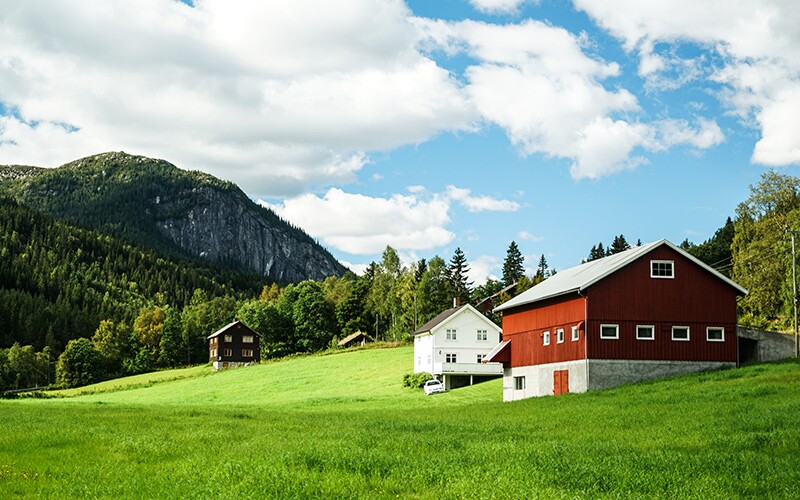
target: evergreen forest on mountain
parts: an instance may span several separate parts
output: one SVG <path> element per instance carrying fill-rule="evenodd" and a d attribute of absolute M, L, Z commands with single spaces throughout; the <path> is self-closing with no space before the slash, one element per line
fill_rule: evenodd
<path fill-rule="evenodd" d="M 405 265 L 392 247 L 387 246 L 379 262 L 372 262 L 361 277 L 351 273 L 295 283 L 272 283 L 254 274 L 144 246 L 88 224 L 79 225 L 73 217 L 57 218 L 8 197 L 0 197 L 0 390 L 47 386 L 71 387 L 162 368 L 199 364 L 208 362 L 207 336 L 237 318 L 261 334 L 262 360 L 298 353 L 313 352 L 335 347 L 339 339 L 360 330 L 376 340 L 403 341 L 419 326 L 453 304 L 453 298 L 486 308 L 486 315 L 500 323 L 490 309 L 555 274 L 542 254 L 533 267 L 526 267 L 522 250 L 513 240 L 507 247 L 500 280 L 491 279 L 477 285 L 469 280 L 469 259 L 459 247 L 448 261 L 438 255 Z M 696 245 L 685 239 L 679 246 L 750 291 L 739 303 L 739 322 L 747 325 L 785 331 L 791 326 L 792 298 L 791 240 L 788 231 L 800 227 L 800 179 L 770 171 L 751 190 L 750 195 L 709 239 Z M 621 233 L 605 244 L 600 242 L 587 252 L 587 262 L 632 247 Z"/>

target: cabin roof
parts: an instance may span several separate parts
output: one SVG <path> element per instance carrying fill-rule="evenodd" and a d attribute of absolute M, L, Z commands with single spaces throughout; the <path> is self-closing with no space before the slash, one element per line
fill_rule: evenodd
<path fill-rule="evenodd" d="M 207 339 L 210 339 L 224 333 L 228 330 L 239 324 L 251 332 L 255 335 L 261 337 L 258 333 L 248 327 L 245 324 L 238 320 L 235 320 L 208 336 Z"/>

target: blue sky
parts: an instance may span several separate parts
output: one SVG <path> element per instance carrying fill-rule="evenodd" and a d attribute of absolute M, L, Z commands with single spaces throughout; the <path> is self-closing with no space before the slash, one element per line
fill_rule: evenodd
<path fill-rule="evenodd" d="M 407 262 L 439 255 L 448 260 L 457 246 L 466 252 L 476 284 L 499 274 L 507 246 L 515 239 L 532 269 L 542 253 L 557 270 L 577 265 L 593 245 L 622 233 L 630 240 L 705 241 L 724 222 L 767 168 L 796 175 L 800 153 L 800 35 L 800 7 L 795 1 L 676 1 L 362 0 L 323 2 L 308 0 L 197 0 L 189 4 L 171 0 L 66 0 L 58 3 L 30 0 L 0 4 L 0 162 L 54 167 L 83 156 L 114 150 L 167 159 L 180 167 L 206 171 L 239 184 L 246 193 L 319 239 L 338 258 L 358 271 L 391 244 Z"/>

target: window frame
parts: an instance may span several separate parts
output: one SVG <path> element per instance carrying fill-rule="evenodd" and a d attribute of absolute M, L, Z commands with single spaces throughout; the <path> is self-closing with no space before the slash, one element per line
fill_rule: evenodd
<path fill-rule="evenodd" d="M 243 335 L 242 340 L 243 343 L 254 343 L 254 335 L 250 334 L 251 335 Z"/>
<path fill-rule="evenodd" d="M 478 329 L 477 332 L 477 341 L 484 342 L 484 341 L 488 341 L 488 330 L 484 329 Z"/>
<path fill-rule="evenodd" d="M 691 331 L 690 326 L 680 325 L 673 325 L 671 328 L 671 341 L 688 342 L 691 340 Z M 676 338 L 675 333 L 676 329 L 686 329 L 686 338 Z"/>
<path fill-rule="evenodd" d="M 453 328 L 448 328 L 447 330 L 446 328 L 446 333 L 445 340 L 450 341 L 457 341 L 457 329 Z"/>
<path fill-rule="evenodd" d="M 233 355 L 232 351 L 234 351 L 230 348 L 227 348 L 223 350 L 223 357 L 232 357 Z"/>
<path fill-rule="evenodd" d="M 485 354 L 477 354 L 477 363 L 481 364 L 486 357 L 486 355 Z"/>
<path fill-rule="evenodd" d="M 619 324 L 600 324 L 600 339 L 605 340 L 619 340 Z M 615 332 L 614 336 L 605 336 L 603 332 L 605 328 L 614 328 Z"/>
<path fill-rule="evenodd" d="M 231 334 L 224 334 L 224 342 L 228 343 L 232 343 L 233 341 L 233 335 Z"/>
<path fill-rule="evenodd" d="M 655 340 L 655 325 L 636 325 L 636 340 L 646 340 L 651 341 Z M 640 336 L 639 331 L 640 328 L 646 329 L 650 329 L 650 337 L 644 337 Z"/>
<path fill-rule="evenodd" d="M 526 386 L 526 382 L 525 378 L 527 378 L 523 375 L 524 376 L 514 376 L 514 390 L 525 390 Z"/>
<path fill-rule="evenodd" d="M 563 328 L 559 328 L 561 329 L 557 329 L 557 343 L 559 344 L 564 343 L 565 339 L 565 333 Z"/>
<path fill-rule="evenodd" d="M 706 329 L 706 342 L 725 342 L 725 331 L 724 327 L 708 326 Z M 710 337 L 710 333 L 712 330 L 716 330 L 720 331 L 721 335 L 720 339 L 713 339 Z"/>
<path fill-rule="evenodd" d="M 242 349 L 242 357 L 246 357 L 250 358 L 254 357 L 254 350 L 252 349 Z"/>
<path fill-rule="evenodd" d="M 675 269 L 674 260 L 650 260 L 650 277 L 656 279 L 675 279 Z M 670 275 L 665 275 L 655 274 L 655 266 L 662 264 L 670 264 Z"/>
<path fill-rule="evenodd" d="M 571 341 L 578 341 L 580 337 L 579 329 L 578 326 L 572 326 L 571 337 Z"/>
<path fill-rule="evenodd" d="M 551 338 L 550 337 L 550 331 L 544 331 L 542 335 L 543 335 L 543 346 L 549 346 Z"/>
<path fill-rule="evenodd" d="M 458 362 L 457 359 L 457 353 L 445 353 L 445 363 L 448 364 L 454 364 Z"/>

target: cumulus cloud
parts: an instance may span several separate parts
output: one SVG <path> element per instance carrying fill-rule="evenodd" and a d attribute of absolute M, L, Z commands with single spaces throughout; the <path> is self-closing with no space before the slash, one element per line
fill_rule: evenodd
<path fill-rule="evenodd" d="M 245 185 L 253 195 L 274 196 L 297 194 L 309 186 L 349 182 L 367 161 L 366 153 L 424 141 L 443 130 L 473 130 L 477 117 L 457 79 L 415 48 L 417 36 L 407 6 L 400 0 L 355 0 L 342 4 L 300 0 L 197 0 L 193 8 L 172 0 L 149 0 L 133 3 L 122 0 L 69 0 L 56 3 L 31 0 L 0 5 L 0 104 L 15 111 L 0 123 L 0 153 L 4 160 L 54 166 L 87 154 L 113 149 L 167 158 L 181 166 L 205 170 Z"/>
<path fill-rule="evenodd" d="M 345 192 L 338 188 L 331 188 L 322 196 L 307 194 L 287 199 L 278 204 L 260 203 L 272 209 L 286 220 L 302 228 L 331 247 L 355 255 L 367 255 L 381 252 L 388 244 L 399 251 L 429 250 L 445 246 L 454 240 L 455 236 L 447 227 L 451 221 L 450 214 L 453 202 L 459 203 L 471 212 L 482 211 L 512 211 L 519 208 L 518 204 L 485 196 L 473 196 L 470 190 L 450 186 L 442 193 L 428 193 L 424 186 L 410 186 L 408 195 L 398 194 L 387 197 L 373 197 Z"/>
<path fill-rule="evenodd" d="M 481 255 L 469 261 L 470 270 L 468 274 L 469 279 L 477 286 L 486 283 L 487 279 L 499 280 L 499 279 L 496 273 L 501 267 L 501 262 L 496 256 Z"/>
<path fill-rule="evenodd" d="M 417 20 L 422 36 L 420 44 L 428 50 L 440 49 L 450 54 L 467 53 L 478 62 L 465 69 L 466 89 L 481 116 L 503 128 L 511 141 L 523 155 L 540 154 L 573 160 L 570 171 L 574 178 L 597 178 L 635 167 L 647 161 L 635 152 L 638 148 L 652 151 L 686 143 L 699 148 L 707 142 L 692 135 L 696 128 L 684 127 L 681 134 L 670 133 L 671 138 L 682 138 L 668 144 L 662 137 L 661 123 L 641 123 L 634 118 L 640 110 L 636 97 L 624 88 L 607 89 L 602 81 L 619 74 L 619 66 L 589 56 L 583 50 L 582 39 L 564 29 L 534 20 L 503 26 L 472 21 L 448 22 L 438 20 Z"/>
<path fill-rule="evenodd" d="M 470 4 L 479 11 L 492 14 L 514 13 L 518 11 L 519 8 L 526 0 L 470 0 Z"/>
<path fill-rule="evenodd" d="M 521 231 L 517 234 L 517 238 L 524 241 L 539 242 L 543 241 L 545 237 L 538 236 L 534 234 L 527 231 Z"/>
<path fill-rule="evenodd" d="M 794 123 L 800 111 L 800 37 L 796 28 L 800 22 L 800 4 L 791 0 L 757 0 L 742 2 L 680 0 L 672 2 L 641 2 L 634 0 L 617 0 L 600 2 L 574 0 L 575 5 L 589 14 L 601 26 L 623 41 L 626 50 L 638 53 L 640 60 L 639 73 L 647 77 L 652 86 L 674 87 L 694 79 L 703 78 L 725 86 L 719 96 L 732 112 L 747 122 L 753 121 L 760 129 L 761 137 L 755 146 L 752 157 L 754 162 L 772 166 L 800 163 L 800 136 Z M 719 63 L 708 65 L 705 73 L 699 71 L 693 59 L 676 57 L 674 49 L 684 43 L 697 44 L 710 51 L 719 59 Z M 714 142 L 713 133 L 704 140 Z"/>

